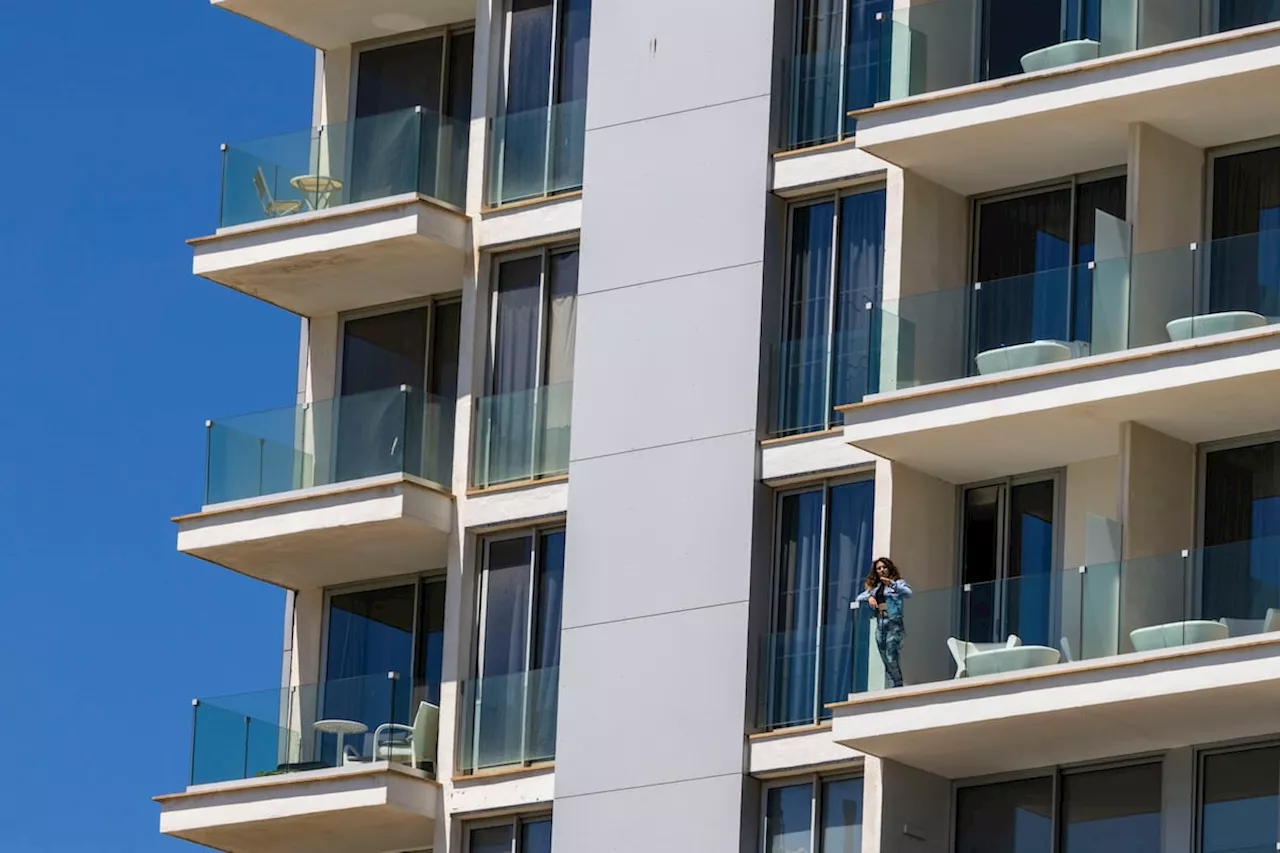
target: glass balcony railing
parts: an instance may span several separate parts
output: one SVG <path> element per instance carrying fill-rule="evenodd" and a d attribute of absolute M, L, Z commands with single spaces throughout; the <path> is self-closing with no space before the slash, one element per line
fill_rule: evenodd
<path fill-rule="evenodd" d="M 457 764 L 460 771 L 468 774 L 496 768 L 526 765 L 553 761 L 555 757 L 559 667 L 541 669 L 487 677 L 459 683 L 460 724 L 457 751 Z"/>
<path fill-rule="evenodd" d="M 228 227 L 415 192 L 464 209 L 468 158 L 469 123 L 417 108 L 357 119 L 224 147 L 220 227 Z"/>
<path fill-rule="evenodd" d="M 495 485 L 567 474 L 569 461 L 570 422 L 572 403 L 572 383 L 566 382 L 517 392 L 480 398 L 477 405 L 471 479 L 473 488 L 487 488 Z"/>
<path fill-rule="evenodd" d="M 919 590 L 904 602 L 904 632 L 899 661 L 906 686 L 991 675 L 1280 631 L 1280 537 L 1265 537 L 1229 544 L 943 589 Z M 853 619 L 769 636 L 764 643 L 760 669 L 764 684 L 759 723 L 762 729 L 811 724 L 829 715 L 823 706 L 856 693 L 886 689 L 885 666 L 876 643 L 876 626 L 865 604 L 852 611 Z"/>
<path fill-rule="evenodd" d="M 492 119 L 490 130 L 487 203 L 490 207 L 577 190 L 582 188 L 586 117 L 586 100 L 577 100 L 533 110 L 511 113 Z"/>
<path fill-rule="evenodd" d="M 1046 70 L 1197 37 L 1280 20 L 1280 7 L 1268 0 L 1219 0 L 1210 4 L 1210 15 L 1203 17 L 1201 0 L 1067 0 L 1051 3 L 996 4 L 995 0 L 929 0 L 878 13 L 880 28 L 878 101 L 890 101 L 979 82 Z"/>
<path fill-rule="evenodd" d="M 870 307 L 858 329 L 829 338 L 825 335 L 783 342 L 774 346 L 771 355 L 770 418 L 769 435 L 776 437 L 826 430 L 843 424 L 843 418 L 834 407 L 860 401 L 864 395 L 875 392 L 879 376 L 872 359 L 876 349 L 872 345 L 874 306 Z"/>
<path fill-rule="evenodd" d="M 402 386 L 208 422 L 205 504 L 214 504 L 395 473 L 407 473 L 446 487 L 451 481 L 455 402 Z"/>
<path fill-rule="evenodd" d="M 992 374 L 1162 343 L 1264 326 L 1280 319 L 1280 229 L 1045 271 L 885 301 L 877 313 L 872 362 L 878 365 L 877 389 L 888 392 L 972 376 Z"/>
<path fill-rule="evenodd" d="M 439 706 L 418 700 L 408 681 L 395 673 L 380 674 L 200 700 L 194 702 L 190 784 L 195 785 L 278 775 L 377 761 L 389 761 L 435 770 Z"/>

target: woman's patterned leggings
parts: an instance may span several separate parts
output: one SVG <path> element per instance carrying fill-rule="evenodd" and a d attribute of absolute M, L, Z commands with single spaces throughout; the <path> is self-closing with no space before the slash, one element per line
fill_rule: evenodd
<path fill-rule="evenodd" d="M 903 621 L 897 618 L 879 618 L 877 622 L 876 638 L 878 649 L 884 665 L 887 681 L 887 687 L 899 687 L 903 685 L 903 678 L 900 665 L 900 648 L 905 633 Z"/>

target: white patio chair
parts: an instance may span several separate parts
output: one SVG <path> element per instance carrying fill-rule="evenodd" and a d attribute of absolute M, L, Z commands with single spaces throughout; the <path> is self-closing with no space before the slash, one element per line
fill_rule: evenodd
<path fill-rule="evenodd" d="M 269 189 L 261 167 L 257 167 L 253 179 L 254 186 L 265 214 L 269 217 L 277 217 L 295 213 L 302 208 L 302 202 L 298 200 L 286 200 L 278 201 L 274 199 Z"/>
<path fill-rule="evenodd" d="M 424 701 L 420 703 L 412 726 L 395 723 L 381 724 L 373 733 L 375 760 L 409 764 L 418 769 L 424 769 L 424 765 L 429 764 L 434 773 L 438 738 L 439 716 L 439 707 Z"/>
<path fill-rule="evenodd" d="M 1021 639 L 1016 635 L 1011 634 L 1004 643 L 973 643 L 952 637 L 947 640 L 947 646 L 950 651 L 957 666 L 957 671 L 954 678 L 958 679 L 964 677 L 967 673 L 966 662 L 969 657 L 985 651 L 1002 648 L 1013 648 L 1021 645 Z"/>

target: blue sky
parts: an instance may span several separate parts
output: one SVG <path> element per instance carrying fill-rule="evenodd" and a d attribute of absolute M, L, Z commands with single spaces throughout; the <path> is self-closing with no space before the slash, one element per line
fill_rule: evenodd
<path fill-rule="evenodd" d="M 296 372 L 297 318 L 193 277 L 186 239 L 212 232 L 218 212 L 219 144 L 308 126 L 313 54 L 301 44 L 197 0 L 67 0 L 57 3 L 0 3 L 0 155 L 5 200 L 0 205 L 0 601 L 0 811 L 4 850 L 22 853 L 139 853 L 199 849 L 158 835 L 158 808 L 149 797 L 182 789 L 187 771 L 192 698 L 268 687 L 277 682 L 283 594 L 276 589 L 177 554 L 171 516 L 198 508 L 202 492 L 204 419 L 290 404 Z"/>

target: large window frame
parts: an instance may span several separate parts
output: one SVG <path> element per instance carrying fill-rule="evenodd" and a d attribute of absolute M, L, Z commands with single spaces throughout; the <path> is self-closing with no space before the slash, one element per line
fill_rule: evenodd
<path fill-rule="evenodd" d="M 364 54 L 387 48 L 410 44 L 439 37 L 443 39 L 441 54 L 439 106 L 442 115 L 448 100 L 450 76 L 450 63 L 453 37 L 471 34 L 476 37 L 478 33 L 474 20 L 366 40 L 353 45 L 348 86 L 347 121 L 354 121 L 357 117 L 357 95 L 359 88 L 361 58 Z M 475 52 L 473 47 L 472 78 L 467 81 L 469 90 L 474 79 L 474 64 Z M 472 94 L 473 106 L 475 95 L 474 90 Z M 428 105 L 419 105 L 426 109 Z"/>
<path fill-rule="evenodd" d="M 804 853 L 829 853 L 823 849 L 823 795 L 827 785 L 855 780 L 863 781 L 862 802 L 863 810 L 859 817 L 859 828 L 865 827 L 865 775 L 860 769 L 846 772 L 815 773 L 799 776 L 791 776 L 771 780 L 762 786 L 760 797 L 759 853 L 771 853 L 768 822 L 770 793 L 775 790 L 806 785 L 810 787 L 809 845 Z"/>
<path fill-rule="evenodd" d="M 776 490 L 774 494 L 772 548 L 768 634 L 774 638 L 781 610 L 780 573 L 783 557 L 783 506 L 786 498 L 821 491 L 822 503 L 816 612 L 813 704 L 814 712 L 812 719 L 804 722 L 786 721 L 775 722 L 771 719 L 774 694 L 780 674 L 775 671 L 776 652 L 770 643 L 766 643 L 762 660 L 764 691 L 762 728 L 779 729 L 801 725 L 818 725 L 827 717 L 822 699 L 825 657 L 826 611 L 831 539 L 831 499 L 833 490 L 842 486 L 875 483 L 875 471 L 860 471 L 796 484 Z M 858 662 L 855 658 L 852 662 L 850 693 L 856 685 Z M 859 578 L 865 577 L 865 571 L 855 573 L 853 595 L 857 593 L 856 585 Z M 853 631 L 859 630 L 859 620 L 851 617 Z M 857 646 L 850 637 L 850 650 Z M 872 522 L 872 538 L 874 538 L 874 516 Z"/>
<path fill-rule="evenodd" d="M 478 572 L 474 593 L 472 652 L 469 669 L 474 694 L 482 680 L 491 676 L 485 670 L 485 665 L 490 586 L 489 571 L 491 547 L 496 544 L 530 539 L 530 556 L 528 572 L 528 598 L 525 615 L 523 673 L 542 672 L 535 659 L 538 647 L 538 627 L 536 616 L 542 603 L 540 596 L 543 567 L 539 563 L 543 542 L 550 536 L 567 534 L 567 527 L 564 519 L 544 524 L 512 528 L 479 535 L 476 546 Z M 521 727 L 521 755 L 526 757 L 520 764 L 527 766 L 545 762 L 527 756 L 530 733 L 530 685 L 526 682 L 522 690 Z M 459 749 L 471 750 L 474 755 L 480 752 L 481 724 L 474 720 L 460 727 Z M 475 713 L 474 708 L 460 702 L 460 713 L 466 715 Z M 467 730 L 472 732 L 472 744 L 463 743 Z M 495 678 L 512 673 L 497 673 Z M 544 690 L 545 685 L 539 683 L 537 687 Z M 561 589 L 561 607 L 563 603 L 563 589 Z M 562 624 L 555 629 L 562 630 Z"/>
<path fill-rule="evenodd" d="M 1206 764 L 1210 758 L 1250 752 L 1256 750 L 1280 748 L 1280 740 L 1272 736 L 1243 740 L 1203 747 L 1196 750 L 1194 761 L 1194 801 L 1192 805 L 1192 843 L 1190 849 L 1195 853 L 1204 853 L 1204 819 Z M 1280 826 L 1276 826 L 1276 845 L 1280 849 Z M 1276 783 L 1280 788 L 1280 777 Z"/>
<path fill-rule="evenodd" d="M 498 827 L 510 827 L 512 839 L 510 853 L 526 853 L 521 836 L 521 828 L 528 824 L 544 822 L 553 822 L 553 812 L 550 807 L 547 808 L 500 817 L 464 821 L 463 826 L 465 830 L 464 853 L 472 853 L 472 831 Z"/>
<path fill-rule="evenodd" d="M 844 229 L 843 202 L 850 197 L 880 193 L 887 195 L 887 186 L 881 179 L 794 201 L 787 205 L 784 247 L 784 275 L 778 323 L 774 338 L 776 344 L 771 387 L 770 434 L 779 437 L 831 430 L 844 424 L 834 411 L 836 393 L 837 369 L 836 323 L 844 258 L 842 250 Z M 823 397 L 824 418 L 821 424 L 784 424 L 782 410 L 799 390 L 789 387 L 786 348 L 805 339 L 790 337 L 789 332 L 799 320 L 792 309 L 796 292 L 802 285 L 795 277 L 793 262 L 796 245 L 795 223 L 797 210 L 815 208 L 825 204 L 833 205 L 833 222 L 829 264 L 826 273 L 826 325 L 823 355 L 826 360 Z M 871 356 L 878 346 L 874 315 L 883 298 L 885 242 L 882 228 L 878 280 L 870 286 L 872 292 L 864 293 L 866 286 L 856 287 L 849 296 L 855 300 L 854 311 L 866 311 L 868 325 L 867 333 L 865 393 L 874 393 L 878 386 L 878 359 Z"/>

